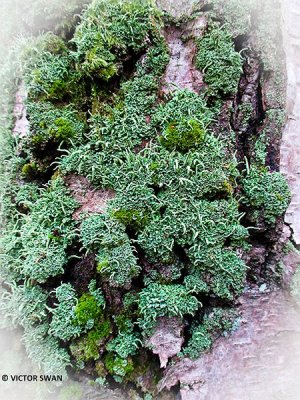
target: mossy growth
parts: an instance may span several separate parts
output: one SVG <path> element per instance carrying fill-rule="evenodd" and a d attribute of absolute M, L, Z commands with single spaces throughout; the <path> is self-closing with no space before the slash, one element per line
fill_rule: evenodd
<path fill-rule="evenodd" d="M 103 347 L 105 342 L 112 333 L 112 328 L 111 324 L 109 320 L 103 319 L 95 323 L 94 327 L 86 334 L 71 343 L 70 348 L 71 354 L 76 358 L 77 362 L 86 362 L 92 360 L 98 360 L 100 357 L 100 351 Z"/>
<path fill-rule="evenodd" d="M 24 62 L 23 66 L 25 86 L 28 91 L 28 97 L 33 101 L 39 100 L 56 102 L 65 100 L 79 94 L 82 89 L 79 76 L 74 67 L 74 62 L 63 40 L 53 34 L 48 33 L 28 42 L 27 51 L 23 54 Z"/>
<path fill-rule="evenodd" d="M 204 139 L 205 131 L 198 121 L 190 119 L 183 119 L 177 122 L 175 121 L 168 124 L 160 139 L 162 145 L 169 150 L 173 150 L 175 149 L 179 151 L 185 152 L 193 148 L 196 148 Z"/>
<path fill-rule="evenodd" d="M 143 215 L 143 213 L 137 210 L 131 210 L 122 209 L 114 211 L 113 212 L 113 217 L 115 218 L 126 226 L 134 228 L 135 230 L 139 230 L 141 228 L 146 224 L 148 219 L 146 215 Z"/>
<path fill-rule="evenodd" d="M 21 171 L 23 176 L 29 179 L 33 179 L 37 176 L 38 170 L 38 166 L 36 162 L 31 162 L 26 164 L 22 167 L 22 171 Z"/>
<path fill-rule="evenodd" d="M 50 128 L 49 131 L 50 136 L 54 138 L 59 141 L 67 141 L 71 139 L 75 136 L 76 133 L 73 126 L 71 121 L 65 118 L 61 117 L 58 118 L 53 121 L 53 127 Z"/>
<path fill-rule="evenodd" d="M 63 142 L 66 144 L 70 143 L 71 141 L 75 143 L 83 140 L 85 129 L 85 122 L 78 115 L 73 106 L 68 106 L 60 108 L 53 105 L 49 102 L 31 102 L 27 105 L 30 121 L 30 134 L 27 140 L 27 145 L 29 150 L 42 150 L 50 142 L 59 144 Z M 38 155 L 38 151 L 34 152 Z"/>
<path fill-rule="evenodd" d="M 83 326 L 87 325 L 90 322 L 94 323 L 102 314 L 102 312 L 103 312 L 99 306 L 95 297 L 88 293 L 84 293 L 79 299 L 75 309 L 76 323 Z"/>
<path fill-rule="evenodd" d="M 93 2 L 87 9 L 83 16 L 81 24 L 77 28 L 73 40 L 77 48 L 76 57 L 78 61 L 78 67 L 86 74 L 91 76 L 95 75 L 106 81 L 113 77 L 121 71 L 123 63 L 129 52 L 137 53 L 146 48 L 146 43 L 155 31 L 158 23 L 159 15 L 157 11 L 150 3 L 141 1 L 124 1 L 114 0 L 108 4 L 104 1 L 99 1 Z"/>
<path fill-rule="evenodd" d="M 83 293 L 81 297 L 80 297 L 74 310 L 75 320 L 74 318 L 74 323 L 86 328 L 89 329 L 94 326 L 97 322 L 103 315 L 103 310 L 105 307 L 105 300 L 103 295 L 101 289 L 97 288 L 96 280 L 91 280 L 90 284 L 88 285 L 89 293 Z"/>

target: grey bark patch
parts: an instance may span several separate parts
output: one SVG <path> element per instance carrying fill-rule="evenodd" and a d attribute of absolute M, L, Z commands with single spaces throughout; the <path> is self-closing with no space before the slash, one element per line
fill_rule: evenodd
<path fill-rule="evenodd" d="M 284 46 L 286 55 L 287 77 L 287 109 L 288 117 L 282 138 L 280 170 L 287 179 L 292 195 L 291 202 L 285 216 L 285 222 L 291 225 L 293 233 L 293 238 L 296 244 L 300 246 L 300 94 L 299 90 L 300 82 L 300 33 L 299 26 L 300 4 L 298 1 L 283 1 L 284 21 L 283 28 Z"/>
<path fill-rule="evenodd" d="M 195 66 L 196 44 L 189 36 L 199 37 L 202 35 L 207 24 L 207 20 L 203 15 L 193 21 L 183 30 L 174 26 L 169 27 L 165 31 L 165 37 L 169 47 L 170 53 L 170 60 L 162 80 L 162 90 L 165 94 L 177 88 L 184 89 L 188 89 L 194 92 L 199 93 L 204 84 L 202 74 Z M 183 35 L 189 38 L 185 41 L 181 40 Z"/>
<path fill-rule="evenodd" d="M 18 87 L 18 89 L 15 96 L 15 102 L 13 112 L 13 114 L 15 122 L 13 129 L 13 134 L 15 137 L 22 138 L 27 136 L 29 131 L 29 122 L 27 118 L 25 103 L 25 101 L 27 97 L 27 93 L 23 82 L 21 82 Z"/>
<path fill-rule="evenodd" d="M 240 304 L 239 309 L 241 316 L 239 328 L 229 336 L 217 339 L 211 351 L 194 361 L 186 358 L 175 365 L 167 368 L 163 379 L 159 385 L 159 389 L 168 388 L 180 383 L 182 400 L 196 400 L 229 400 L 238 399 L 249 400 L 254 398 L 259 399 L 275 399 L 275 394 L 283 390 L 294 390 L 295 386 L 299 387 L 297 376 L 300 366 L 300 313 L 293 300 L 284 290 L 277 290 L 270 293 L 261 293 L 257 290 L 252 290 L 240 297 Z M 295 400 L 299 397 L 290 397 Z M 288 397 L 278 397 L 279 399 Z"/>
<path fill-rule="evenodd" d="M 160 360 L 161 368 L 165 368 L 167 364 L 168 359 L 176 355 L 181 349 L 183 343 L 183 339 L 182 335 L 183 325 L 181 319 L 174 317 L 163 317 L 158 320 L 157 325 L 153 334 L 147 342 L 147 346 L 151 348 L 153 353 L 158 355 Z"/>

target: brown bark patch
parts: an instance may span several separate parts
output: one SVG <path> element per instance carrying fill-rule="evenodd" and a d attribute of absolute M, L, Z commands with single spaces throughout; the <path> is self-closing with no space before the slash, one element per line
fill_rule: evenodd
<path fill-rule="evenodd" d="M 81 214 L 86 213 L 105 213 L 107 206 L 107 201 L 115 197 L 115 191 L 108 189 L 94 189 L 89 181 L 86 177 L 79 175 L 71 174 L 65 177 L 65 182 L 67 186 L 70 190 L 75 200 L 81 205 L 73 214 L 73 219 L 78 220 Z"/>

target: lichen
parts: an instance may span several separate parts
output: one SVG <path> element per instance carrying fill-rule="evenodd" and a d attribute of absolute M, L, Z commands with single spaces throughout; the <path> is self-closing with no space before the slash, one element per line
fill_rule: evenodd
<path fill-rule="evenodd" d="M 248 225 L 268 234 L 288 207 L 290 196 L 285 178 L 267 166 L 270 130 L 279 138 L 283 115 L 281 108 L 267 109 L 264 124 L 255 120 L 252 102 L 235 102 L 244 59 L 234 48 L 234 37 L 247 29 L 248 19 L 243 15 L 246 26 L 232 26 L 237 11 L 220 0 L 215 0 L 213 13 L 221 7 L 232 14 L 225 25 L 211 18 L 203 35 L 195 39 L 196 51 L 196 66 L 203 74 L 204 82 L 199 93 L 174 87 L 167 95 L 159 89 L 170 57 L 163 29 L 173 22 L 149 1 L 132 0 L 107 2 L 94 0 L 83 13 L 70 42 L 53 34 L 44 34 L 29 40 L 21 59 L 24 65 L 16 73 L 19 80 L 23 80 L 28 93 L 26 108 L 29 124 L 29 134 L 11 143 L 9 155 L 1 156 L 2 168 L 7 167 L 3 185 L 4 200 L 0 218 L 4 221 L 1 242 L 1 276 L 7 280 L 11 289 L 6 292 L 0 304 L 5 316 L 2 324 L 22 325 L 27 352 L 48 371 L 65 371 L 66 367 L 85 368 L 102 386 L 113 377 L 115 381 L 143 385 L 143 374 L 153 381 L 141 390 L 152 392 L 160 374 L 157 360 L 146 345 L 160 318 L 176 318 L 182 326 L 183 349 L 178 355 L 195 358 L 210 348 L 216 337 L 231 329 L 235 300 L 245 289 L 249 269 L 241 255 L 251 249 L 252 231 Z M 78 192 L 68 187 L 69 173 L 74 181 L 84 179 L 98 194 L 109 189 L 114 195 L 100 212 L 83 212 L 76 218 Z M 240 133 L 244 134 L 259 123 L 250 141 L 252 153 L 241 156 Z M 233 126 L 231 114 L 235 106 L 241 116 L 239 129 Z M 60 396 L 70 397 L 74 391 L 65 389 Z M 84 261 L 87 256 L 92 260 L 88 269 Z M 176 363 L 179 357 L 174 357 L 169 363 Z"/>

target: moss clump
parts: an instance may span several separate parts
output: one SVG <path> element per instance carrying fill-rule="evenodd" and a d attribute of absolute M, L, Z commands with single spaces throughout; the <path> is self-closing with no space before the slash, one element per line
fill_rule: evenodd
<path fill-rule="evenodd" d="M 131 227 L 137 230 L 141 229 L 146 224 L 148 219 L 146 215 L 143 215 L 143 213 L 137 210 L 130 210 L 120 209 L 122 210 L 117 210 L 112 213 L 113 217 L 115 218 L 126 226 Z"/>
<path fill-rule="evenodd" d="M 109 320 L 102 320 L 104 321 L 97 322 L 93 329 L 92 329 L 85 335 L 81 337 L 70 345 L 70 349 L 72 354 L 76 359 L 77 361 L 81 361 L 86 362 L 90 360 L 98 360 L 100 356 L 100 351 L 103 346 L 105 342 L 112 332 L 111 324 Z"/>
<path fill-rule="evenodd" d="M 55 80 L 51 85 L 48 90 L 47 95 L 44 97 L 48 100 L 61 100 L 67 95 L 68 91 L 69 83 L 61 80 Z"/>
<path fill-rule="evenodd" d="M 191 119 L 183 119 L 178 122 L 172 122 L 168 124 L 160 139 L 162 145 L 171 151 L 175 149 L 179 151 L 185 152 L 193 148 L 196 148 L 204 139 L 205 131 L 198 121 Z"/>
<path fill-rule="evenodd" d="M 36 176 L 38 172 L 38 166 L 35 162 L 31 162 L 26 164 L 22 167 L 22 175 L 27 178 L 30 179 L 34 179 Z"/>
<path fill-rule="evenodd" d="M 94 324 L 95 321 L 102 315 L 103 311 L 99 306 L 94 296 L 88 293 L 85 293 L 79 298 L 78 303 L 75 309 L 76 323 L 82 326 L 84 326 L 91 322 Z"/>
<path fill-rule="evenodd" d="M 30 134 L 27 140 L 27 145 L 28 151 L 38 156 L 40 151 L 44 149 L 50 141 L 55 146 L 63 142 L 68 145 L 71 141 L 75 143 L 83 140 L 85 129 L 86 128 L 84 120 L 81 120 L 76 111 L 74 106 L 56 107 L 49 102 L 29 102 L 27 108 L 30 118 Z"/>
<path fill-rule="evenodd" d="M 49 129 L 49 131 L 50 135 L 59 141 L 67 141 L 71 139 L 75 136 L 76 132 L 75 133 L 74 128 L 72 122 L 65 118 L 61 117 L 56 119 L 53 123 L 53 127 Z"/>
<path fill-rule="evenodd" d="M 77 47 L 77 55 L 78 65 L 84 74 L 91 76 L 95 75 L 106 81 L 120 72 L 122 67 L 122 64 L 129 52 L 137 53 L 146 48 L 147 41 L 152 33 L 155 29 L 154 19 L 157 12 L 148 2 L 138 1 L 122 1 L 114 0 L 108 4 L 104 1 L 93 2 L 84 13 L 81 24 L 77 28 L 73 40 Z"/>

